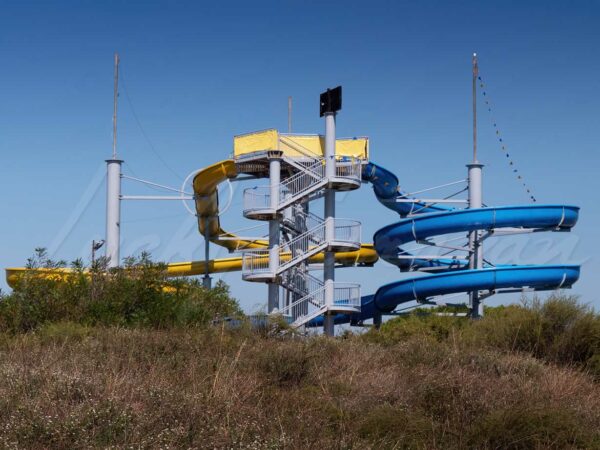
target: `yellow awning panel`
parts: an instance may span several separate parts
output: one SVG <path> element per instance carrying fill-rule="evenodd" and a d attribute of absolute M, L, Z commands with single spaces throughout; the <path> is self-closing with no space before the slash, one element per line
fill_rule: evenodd
<path fill-rule="evenodd" d="M 280 133 L 274 129 L 269 129 L 246 134 L 234 137 L 234 157 L 240 156 L 262 151 L 279 150 L 283 152 L 286 157 L 299 158 L 307 156 L 323 156 L 325 144 L 323 135 L 309 135 Z M 369 152 L 369 142 L 367 137 L 359 137 L 355 138 L 342 138 L 336 140 L 336 156 L 358 158 L 364 160 L 368 160 Z"/>
<path fill-rule="evenodd" d="M 267 130 L 259 131 L 234 137 L 234 156 L 238 156 L 259 151 L 277 150 L 279 145 L 277 140 L 279 139 L 277 130 L 273 129 L 269 129 Z"/>

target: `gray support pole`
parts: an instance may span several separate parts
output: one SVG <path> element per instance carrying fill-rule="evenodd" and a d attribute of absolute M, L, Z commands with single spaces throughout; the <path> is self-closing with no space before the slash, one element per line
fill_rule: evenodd
<path fill-rule="evenodd" d="M 204 257 L 205 261 L 205 273 L 203 277 L 203 287 L 207 289 L 211 289 L 212 285 L 212 280 L 209 273 L 210 249 L 210 221 L 213 218 L 206 218 L 205 229 L 205 237 L 204 235 L 205 243 L 205 253 Z"/>
<path fill-rule="evenodd" d="M 280 227 L 278 215 L 276 213 L 279 203 L 280 175 L 281 167 L 280 153 L 275 155 L 270 155 L 269 165 L 270 183 L 270 205 L 273 212 L 273 217 L 269 222 L 269 272 L 275 274 L 279 267 L 280 262 L 279 258 L 280 248 Z M 274 309 L 279 308 L 279 286 L 274 280 L 268 284 L 268 313 L 272 313 Z"/>
<path fill-rule="evenodd" d="M 382 322 L 382 313 L 378 310 L 376 310 L 373 317 L 373 325 L 375 328 L 376 329 L 380 329 Z"/>
<path fill-rule="evenodd" d="M 123 161 L 118 159 L 110 159 L 106 161 L 107 163 L 107 188 L 106 211 L 106 255 L 109 268 L 118 267 L 120 260 L 120 228 L 121 196 L 121 165 Z"/>
<path fill-rule="evenodd" d="M 469 208 L 481 208 L 483 204 L 482 197 L 482 171 L 483 165 L 479 163 L 467 164 L 468 170 L 468 196 Z M 470 251 L 469 260 L 469 269 L 481 269 L 483 265 L 483 257 L 479 231 L 473 231 L 469 233 L 469 247 Z M 471 291 L 470 296 L 471 317 L 478 318 L 483 316 L 483 306 L 480 301 L 479 291 Z"/>
<path fill-rule="evenodd" d="M 325 148 L 326 176 L 331 181 L 335 176 L 335 146 L 336 132 L 335 113 L 325 113 Z M 325 304 L 329 307 L 333 307 L 334 299 L 335 261 L 335 252 L 326 250 L 324 260 Z M 326 240 L 330 242 L 334 240 L 335 230 L 335 191 L 332 187 L 328 187 L 325 191 L 324 202 L 324 214 L 326 222 Z M 334 323 L 332 313 L 327 312 L 324 317 L 324 333 L 328 336 L 334 336 Z"/>

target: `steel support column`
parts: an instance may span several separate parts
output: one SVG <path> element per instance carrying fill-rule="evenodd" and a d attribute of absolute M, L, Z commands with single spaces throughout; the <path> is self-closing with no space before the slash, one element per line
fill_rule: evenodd
<path fill-rule="evenodd" d="M 483 165 L 479 163 L 467 164 L 468 170 L 468 196 L 469 208 L 481 208 L 483 204 L 482 197 L 482 171 Z M 469 233 L 469 269 L 481 269 L 483 266 L 483 249 L 481 240 L 480 231 L 476 230 Z M 472 291 L 470 294 L 470 299 L 471 317 L 478 318 L 483 316 L 483 306 L 481 302 L 480 296 L 478 291 Z"/>
<path fill-rule="evenodd" d="M 270 185 L 270 206 L 273 211 L 273 217 L 269 222 L 269 272 L 275 274 L 279 268 L 280 238 L 280 226 L 279 217 L 276 211 L 279 204 L 279 198 L 281 163 L 281 156 L 279 152 L 275 152 L 270 156 L 269 163 Z M 268 284 L 268 314 L 279 308 L 279 285 L 274 280 Z"/>
<path fill-rule="evenodd" d="M 325 168 L 327 179 L 332 180 L 335 176 L 335 147 L 336 131 L 335 112 L 330 112 L 325 114 Z M 325 303 L 328 307 L 332 307 L 334 303 L 335 260 L 335 253 L 329 249 L 325 252 L 324 263 Z M 324 201 L 324 217 L 326 221 L 326 239 L 329 243 L 334 240 L 335 230 L 335 191 L 331 185 L 325 190 Z M 334 336 L 334 324 L 332 312 L 327 312 L 324 317 L 324 333 L 329 336 Z"/>

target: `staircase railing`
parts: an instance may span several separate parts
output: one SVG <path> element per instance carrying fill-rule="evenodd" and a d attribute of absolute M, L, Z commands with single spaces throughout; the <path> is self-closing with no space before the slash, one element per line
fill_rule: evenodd
<path fill-rule="evenodd" d="M 346 311 L 359 311 L 361 306 L 360 291 L 360 285 L 355 283 L 342 283 L 336 282 L 334 285 L 334 296 L 333 305 L 326 305 L 325 296 L 326 286 L 324 285 L 312 292 L 281 309 L 279 313 L 283 315 L 292 315 L 292 312 L 302 310 L 308 312 L 298 317 L 295 317 L 291 327 L 297 327 L 302 326 L 328 309 L 334 310 L 339 309 Z"/>
<path fill-rule="evenodd" d="M 324 286 L 324 282 L 306 271 L 299 270 L 295 267 L 290 270 L 286 271 L 284 276 L 282 277 L 281 284 L 284 288 L 297 295 L 303 297 L 314 291 L 318 290 Z M 303 281 L 302 285 L 296 281 Z"/>
<path fill-rule="evenodd" d="M 279 265 L 273 272 L 269 266 L 270 249 L 255 249 L 244 251 L 242 259 L 242 273 L 243 277 L 266 273 L 270 273 L 275 276 L 322 251 L 331 243 L 327 238 L 327 220 L 324 220 L 313 214 L 310 218 L 311 228 L 305 232 L 282 244 L 279 251 Z M 346 245 L 350 247 L 360 246 L 361 222 L 349 219 L 336 218 L 332 219 L 333 223 L 334 234 L 332 242 L 339 245 Z"/>
<path fill-rule="evenodd" d="M 325 161 L 321 158 L 306 165 L 298 163 L 296 167 L 301 169 L 297 173 L 283 181 L 277 187 L 279 199 L 277 205 L 272 205 L 271 196 L 271 186 L 260 186 L 245 189 L 243 194 L 244 208 L 244 214 L 257 210 L 274 209 L 278 211 L 293 203 L 297 200 L 308 195 L 317 190 L 322 188 L 327 182 L 325 174 Z M 349 159 L 336 162 L 335 177 L 360 182 L 362 168 L 360 159 Z"/>

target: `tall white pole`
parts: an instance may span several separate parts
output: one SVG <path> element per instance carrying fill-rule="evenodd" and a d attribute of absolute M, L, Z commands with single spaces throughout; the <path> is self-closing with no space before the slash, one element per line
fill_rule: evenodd
<path fill-rule="evenodd" d="M 117 158 L 117 120 L 118 88 L 119 58 L 118 53 L 115 53 L 114 60 L 114 98 L 113 121 L 113 135 L 112 158 L 107 161 L 107 190 L 106 213 L 106 254 L 108 267 L 117 267 L 120 262 L 120 232 L 121 188 L 121 165 L 123 161 Z"/>
<path fill-rule="evenodd" d="M 107 163 L 107 192 L 106 215 L 106 254 L 108 267 L 118 267 L 120 260 L 120 220 L 121 198 L 121 168 L 122 160 L 114 159 L 110 159 L 106 161 Z"/>
<path fill-rule="evenodd" d="M 468 171 L 468 208 L 481 208 L 483 205 L 482 192 L 482 171 L 483 165 L 478 162 L 477 151 L 477 128 L 476 89 L 478 73 L 478 63 L 477 56 L 474 52 L 472 62 L 472 97 L 473 119 L 473 159 L 472 163 L 467 165 Z M 469 269 L 481 269 L 483 266 L 483 250 L 478 229 L 469 233 Z M 478 291 L 472 291 L 469 296 L 470 300 L 471 318 L 478 318 L 483 316 L 483 306 L 480 300 L 480 296 Z"/>
<path fill-rule="evenodd" d="M 325 115 L 325 168 L 327 179 L 332 180 L 335 176 L 335 147 L 336 131 L 335 112 L 327 112 Z M 332 307 L 334 302 L 335 261 L 335 252 L 326 250 L 324 260 L 325 305 Z M 326 222 L 326 239 L 329 243 L 334 240 L 335 230 L 335 191 L 332 187 L 328 187 L 325 191 L 324 202 L 324 214 Z M 332 313 L 327 312 L 324 317 L 324 333 L 329 336 L 334 336 L 334 317 Z"/>

